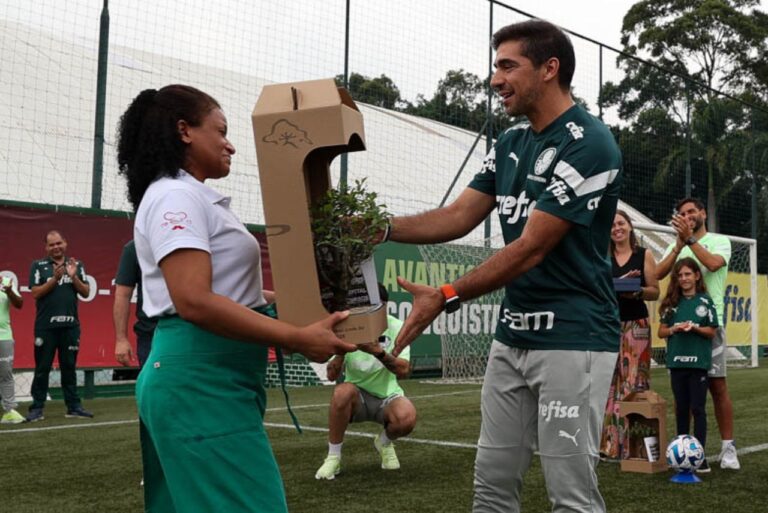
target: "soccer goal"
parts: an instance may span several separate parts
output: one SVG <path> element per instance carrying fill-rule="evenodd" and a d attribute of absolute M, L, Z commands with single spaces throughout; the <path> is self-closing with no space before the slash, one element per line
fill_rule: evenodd
<path fill-rule="evenodd" d="M 757 258 L 755 240 L 732 236 L 728 236 L 732 245 L 732 254 L 729 265 L 729 274 L 725 294 L 725 310 L 728 350 L 728 366 L 756 367 L 758 363 L 758 321 L 752 322 L 753 312 L 758 312 Z M 482 382 L 494 333 L 478 333 L 463 328 L 457 333 L 445 329 L 441 336 L 443 382 L 454 383 L 477 383 Z M 465 265 L 467 269 L 477 266 L 504 246 L 502 236 L 498 235 L 481 241 L 419 246 L 420 253 L 427 265 L 440 262 L 451 262 Z M 666 226 L 634 222 L 638 243 L 651 250 L 657 261 L 661 259 L 665 250 L 676 238 L 672 228 Z M 474 310 L 494 308 L 494 318 L 498 318 L 498 310 L 503 294 L 503 288 L 462 304 L 462 310 L 452 315 L 470 317 Z M 647 302 L 653 327 L 653 347 L 652 356 L 656 365 L 664 365 L 665 343 L 655 336 L 658 324 L 658 302 Z M 661 283 L 662 295 L 666 289 L 666 280 Z M 462 319 L 461 326 L 472 324 Z"/>

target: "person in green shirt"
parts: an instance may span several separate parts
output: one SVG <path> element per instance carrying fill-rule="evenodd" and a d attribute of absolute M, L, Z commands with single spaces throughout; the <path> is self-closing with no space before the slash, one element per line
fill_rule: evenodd
<path fill-rule="evenodd" d="M 371 421 L 381 424 L 385 427 L 374 440 L 374 447 L 380 455 L 382 470 L 398 470 L 400 466 L 394 447 L 393 440 L 408 435 L 415 427 L 417 414 L 414 405 L 406 398 L 397 381 L 410 375 L 410 349 L 406 348 L 397 358 L 390 354 L 403 322 L 390 315 L 387 329 L 378 341 L 358 346 L 359 350 L 335 357 L 327 364 L 327 378 L 334 382 L 344 369 L 345 381 L 335 387 L 329 409 L 329 430 L 328 455 L 314 478 L 332 480 L 341 472 L 341 454 L 344 435 L 349 423 Z M 386 303 L 388 296 L 386 289 L 379 283 L 381 301 Z"/>
<path fill-rule="evenodd" d="M 78 295 L 84 297 L 89 296 L 90 288 L 83 265 L 80 261 L 66 255 L 67 242 L 59 231 L 53 230 L 46 233 L 45 244 L 47 256 L 32 263 L 29 281 L 32 295 L 36 302 L 35 335 L 34 350 L 35 368 L 31 391 L 33 400 L 26 420 L 32 422 L 44 420 L 43 411 L 48 391 L 49 377 L 55 354 L 58 353 L 62 389 L 67 409 L 66 418 L 92 418 L 93 414 L 83 409 L 77 392 L 76 363 L 80 340 L 80 325 L 78 317 Z"/>
<path fill-rule="evenodd" d="M 576 63 L 572 44 L 562 29 L 542 20 L 532 20 L 501 27 L 492 37 L 496 67 L 490 82 L 507 114 L 519 120 L 498 136 L 479 173 L 451 204 L 415 215 L 394 217 L 381 237 L 404 243 L 433 244 L 462 238 L 495 211 L 506 245 L 460 278 L 436 288 L 398 278 L 398 285 L 413 295 L 413 307 L 396 341 L 396 356 L 444 311 L 449 315 L 461 309 L 464 302 L 505 287 L 481 392 L 481 424 L 475 466 L 473 511 L 477 512 L 518 511 L 525 474 L 537 450 L 553 511 L 606 511 L 596 475 L 603 416 L 619 347 L 620 331 L 618 305 L 612 281 L 609 242 L 622 179 L 622 156 L 613 134 L 600 120 L 575 103 L 570 90 Z"/>
<path fill-rule="evenodd" d="M 675 262 L 666 295 L 659 308 L 661 318 L 658 336 L 667 339 L 666 365 L 670 370 L 671 387 L 675 398 L 675 410 L 678 435 L 690 433 L 690 414 L 694 416 L 694 435 L 704 448 L 706 444 L 707 426 L 706 412 L 707 374 L 711 364 L 711 341 L 714 337 L 719 324 L 716 310 L 712 299 L 708 294 L 699 266 L 693 258 L 685 257 Z M 705 458 L 697 472 L 704 473 L 710 472 L 710 468 Z"/>
<path fill-rule="evenodd" d="M 695 198 L 685 198 L 677 202 L 671 223 L 677 234 L 676 241 L 668 247 L 664 257 L 657 266 L 657 277 L 661 280 L 669 274 L 675 262 L 686 257 L 694 259 L 700 268 L 704 282 L 716 308 L 719 325 L 711 342 L 712 362 L 708 375 L 709 392 L 712 396 L 715 414 L 722 442 L 719 458 L 721 468 L 736 470 L 740 469 L 734 438 L 733 407 L 726 383 L 726 353 L 727 349 L 724 313 L 724 293 L 731 254 L 730 240 L 722 235 L 708 232 L 706 227 L 707 213 L 703 202 Z"/>
<path fill-rule="evenodd" d="M 141 270 L 136 253 L 135 244 L 132 240 L 125 244 L 119 261 L 117 273 L 115 279 L 115 298 L 113 306 L 113 320 L 115 331 L 115 359 L 124 366 L 129 366 L 133 359 L 133 350 L 128 337 L 128 327 L 130 315 L 130 303 L 135 288 L 136 290 L 136 322 L 133 327 L 137 342 L 136 353 L 140 370 L 150 353 L 152 338 L 158 319 L 148 317 L 143 309 L 143 294 L 141 278 Z"/>
<path fill-rule="evenodd" d="M 15 282 L 8 276 L 0 276 L 0 397 L 2 401 L 3 412 L 0 423 L 5 424 L 16 424 L 24 422 L 25 418 L 16 411 L 17 404 L 15 398 L 15 385 L 13 376 L 14 342 L 11 326 L 10 311 L 10 305 L 20 310 L 23 305 L 23 300 L 17 289 Z"/>

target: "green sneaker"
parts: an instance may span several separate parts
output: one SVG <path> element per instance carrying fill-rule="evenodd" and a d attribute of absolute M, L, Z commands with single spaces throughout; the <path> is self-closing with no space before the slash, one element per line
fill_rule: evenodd
<path fill-rule="evenodd" d="M 381 468 L 387 470 L 396 470 L 400 468 L 399 459 L 398 461 L 393 442 L 386 446 L 382 445 L 378 436 L 374 440 L 374 445 L 381 457 Z"/>
<path fill-rule="evenodd" d="M 315 479 L 333 480 L 341 471 L 340 456 L 334 455 L 328 455 L 321 467 L 316 471 Z"/>
<path fill-rule="evenodd" d="M 15 410 L 11 409 L 4 414 L 0 420 L 0 424 L 17 424 L 25 422 L 25 417 L 20 414 Z"/>

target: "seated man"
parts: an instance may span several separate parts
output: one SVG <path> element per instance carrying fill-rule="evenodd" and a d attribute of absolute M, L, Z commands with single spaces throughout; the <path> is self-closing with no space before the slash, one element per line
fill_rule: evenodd
<path fill-rule="evenodd" d="M 388 470 L 398 470 L 400 466 L 392 440 L 408 435 L 414 428 L 416 421 L 416 411 L 413 405 L 405 396 L 397 381 L 410 375 L 410 352 L 408 347 L 397 358 L 389 353 L 394 346 L 394 341 L 402 325 L 401 321 L 392 316 L 388 316 L 388 328 L 377 342 L 360 345 L 358 351 L 335 357 L 327 365 L 328 380 L 336 380 L 344 367 L 345 381 L 335 387 L 329 410 L 329 445 L 328 456 L 315 475 L 316 479 L 333 479 L 341 472 L 341 451 L 345 432 L 350 422 L 372 421 L 383 425 L 384 429 L 374 441 L 374 446 L 381 456 L 382 468 Z M 383 302 L 389 300 L 386 291 L 380 284 L 380 294 Z"/>

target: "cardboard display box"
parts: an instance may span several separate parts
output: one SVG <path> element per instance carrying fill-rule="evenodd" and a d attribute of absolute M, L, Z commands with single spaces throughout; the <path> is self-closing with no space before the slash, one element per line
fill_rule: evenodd
<path fill-rule="evenodd" d="M 650 390 L 629 394 L 624 401 L 619 401 L 619 411 L 624 420 L 627 436 L 624 442 L 630 445 L 629 458 L 622 457 L 620 464 L 622 471 L 648 473 L 662 472 L 667 470 L 665 453 L 667 445 L 666 426 L 666 401 L 658 394 Z M 639 452 L 643 447 L 647 452 L 647 445 L 646 436 L 632 436 L 630 433 L 635 423 L 648 425 L 657 439 L 658 447 L 658 459 L 651 461 Z"/>
<path fill-rule="evenodd" d="M 329 315 L 322 302 L 311 228 L 310 208 L 331 186 L 330 163 L 338 154 L 366 150 L 362 116 L 346 90 L 337 87 L 332 79 L 319 80 L 264 86 L 252 114 L 252 119 L 264 207 L 269 255 L 280 319 L 298 326 L 304 326 L 318 321 Z M 340 338 L 353 343 L 376 341 L 387 327 L 386 306 L 375 301 L 371 306 L 354 308 L 349 318 L 336 326 L 335 331 Z"/>

